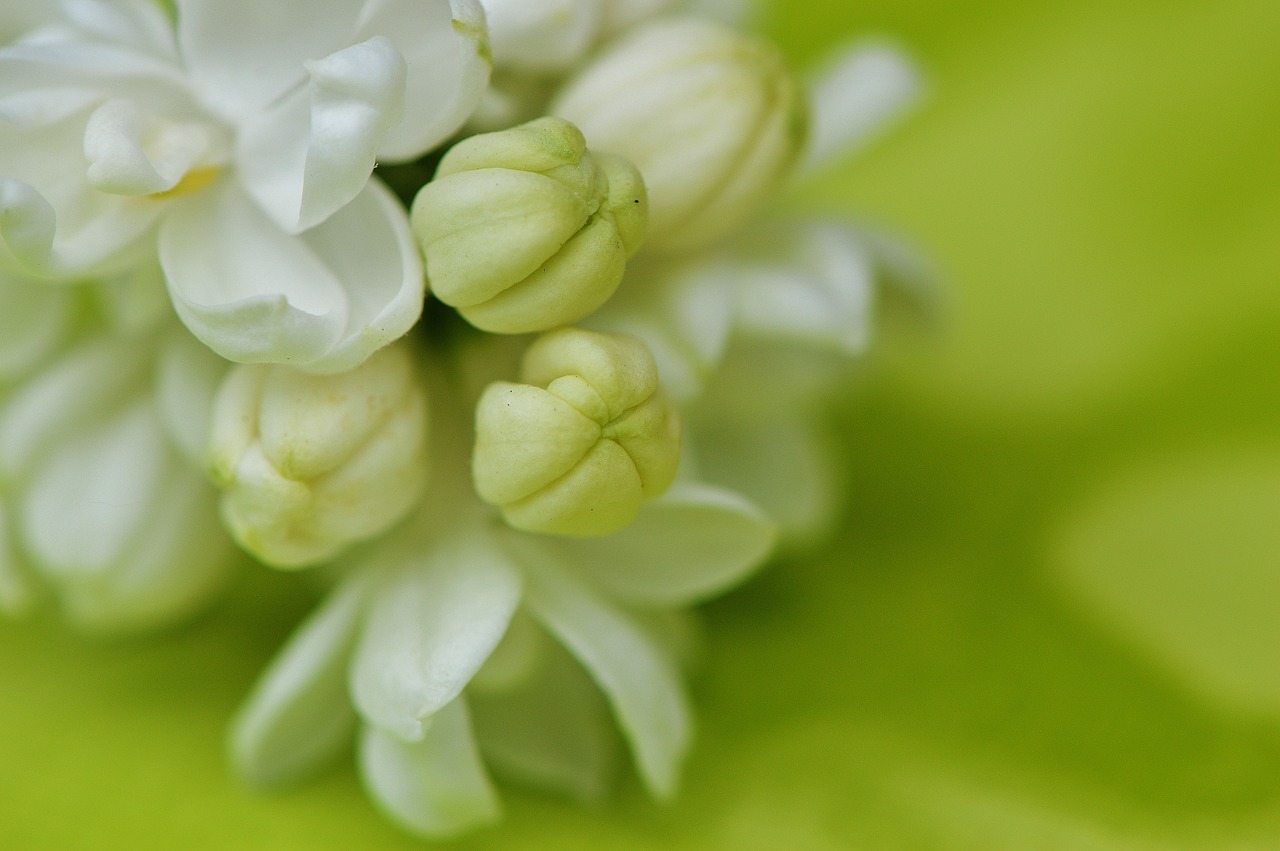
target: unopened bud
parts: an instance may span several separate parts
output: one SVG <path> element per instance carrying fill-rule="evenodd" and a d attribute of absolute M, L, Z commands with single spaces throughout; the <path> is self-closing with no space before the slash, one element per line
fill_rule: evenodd
<path fill-rule="evenodd" d="M 243 547 L 266 562 L 281 567 L 301 567 L 331 558 L 350 544 L 385 531 L 412 509 L 426 478 L 427 400 L 406 345 L 385 347 L 360 366 L 342 374 L 316 375 L 279 365 L 238 365 L 226 376 L 215 400 L 208 461 L 212 478 L 224 490 L 220 509 L 230 531 Z"/>
<path fill-rule="evenodd" d="M 521 384 L 498 382 L 487 387 L 477 407 L 473 476 L 477 492 L 483 500 L 500 508 L 509 525 L 528 531 L 573 536 L 596 536 L 619 530 L 632 521 L 643 502 L 664 493 L 674 478 L 679 458 L 679 428 L 675 408 L 658 390 L 657 370 L 650 351 L 636 338 L 567 328 L 548 333 L 534 342 L 525 355 Z"/>
<path fill-rule="evenodd" d="M 581 320 L 607 301 L 620 283 L 628 257 L 638 249 L 645 232 L 647 201 L 644 184 L 634 166 L 617 156 L 590 154 L 581 133 L 570 122 L 545 117 L 509 130 L 470 137 L 452 148 L 442 160 L 435 178 L 420 191 L 413 205 L 412 223 L 426 259 L 427 276 L 434 294 L 479 329 L 499 333 L 521 333 L 544 330 Z"/>
<path fill-rule="evenodd" d="M 774 46 L 712 21 L 697 19 L 667 19 L 641 26 L 622 38 L 566 85 L 552 104 L 551 112 L 575 122 L 596 149 L 617 152 L 633 161 L 644 176 L 651 203 L 648 245 L 656 249 L 679 251 L 699 247 L 737 227 L 775 189 L 803 146 L 808 116 L 801 89 Z"/>

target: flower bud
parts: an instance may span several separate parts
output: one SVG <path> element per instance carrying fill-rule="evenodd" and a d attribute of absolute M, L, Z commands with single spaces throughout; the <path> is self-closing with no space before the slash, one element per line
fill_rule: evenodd
<path fill-rule="evenodd" d="M 497 333 L 520 333 L 544 330 L 576 321 L 592 313 L 612 295 L 622 278 L 627 258 L 637 250 L 644 234 L 648 207 L 643 181 L 633 165 L 616 156 L 590 154 L 581 133 L 567 121 L 546 117 L 509 130 L 469 137 L 444 156 L 434 180 L 423 188 L 413 203 L 412 224 L 425 255 L 428 280 L 436 297 L 455 308 L 475 327 Z"/>
<path fill-rule="evenodd" d="M 528 531 L 573 536 L 596 536 L 619 530 L 632 521 L 643 502 L 664 493 L 673 480 L 679 460 L 679 428 L 675 407 L 659 392 L 656 364 L 647 348 L 636 338 L 565 328 L 543 335 L 525 352 L 521 385 L 498 381 L 487 388 L 478 403 L 472 473 L 479 498 L 500 508 L 509 525 Z"/>
<path fill-rule="evenodd" d="M 773 46 L 711 21 L 696 19 L 667 19 L 641 26 L 622 38 L 566 85 L 553 103 L 551 111 L 577 124 L 597 149 L 617 152 L 633 161 L 644 176 L 651 202 L 648 245 L 656 249 L 681 251 L 703 245 L 735 228 L 773 191 L 803 146 L 807 122 L 802 90 Z"/>
<path fill-rule="evenodd" d="M 542 0 L 532 3 L 527 0 L 482 0 L 495 64 L 529 73 L 554 73 L 564 71 L 580 58 L 593 43 L 601 15 L 599 0 Z"/>
<path fill-rule="evenodd" d="M 412 507 L 424 484 L 426 473 L 427 401 L 406 345 L 393 345 L 377 352 L 361 366 L 342 374 L 316 375 L 278 365 L 238 365 L 226 376 L 215 398 L 208 455 L 210 475 L 224 491 L 221 502 L 222 517 L 238 543 L 264 561 L 280 567 L 301 567 L 331 558 L 352 543 L 379 534 L 401 519 Z"/>

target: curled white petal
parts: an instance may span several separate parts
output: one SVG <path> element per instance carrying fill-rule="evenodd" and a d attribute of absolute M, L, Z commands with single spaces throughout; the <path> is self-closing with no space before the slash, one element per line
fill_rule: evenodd
<path fill-rule="evenodd" d="M 285 363 L 315 372 L 337 372 L 355 367 L 380 347 L 403 335 L 420 316 L 425 285 L 419 256 L 402 207 L 376 179 L 351 202 L 320 225 L 296 237 L 282 231 L 229 181 L 208 189 L 198 201 L 174 210 L 160 229 L 159 250 L 175 307 L 186 326 L 213 350 L 232 361 Z"/>
<path fill-rule="evenodd" d="M 101 192 L 119 195 L 143 195 L 172 190 L 192 168 L 213 154 L 216 144 L 213 131 L 204 124 L 172 122 L 144 114 L 132 100 L 114 99 L 105 102 L 90 115 L 85 128 L 84 155 L 89 164 L 86 175 L 89 184 Z"/>
<path fill-rule="evenodd" d="M 362 191 L 375 165 L 377 153 L 390 128 L 399 121 L 404 109 L 406 62 L 387 38 L 377 36 L 306 64 L 309 85 L 243 126 L 237 140 L 237 161 L 242 185 L 281 228 L 293 234 L 319 224 Z"/>
<path fill-rule="evenodd" d="M 412 159 L 444 142 L 459 129 L 476 108 L 488 84 L 490 70 L 489 47 L 483 9 L 478 0 L 368 0 L 355 38 L 364 39 L 377 34 L 388 38 L 405 60 L 407 68 L 404 98 L 406 106 L 402 119 L 390 129 L 380 149 L 380 157 L 390 161 Z"/>
<path fill-rule="evenodd" d="M 360 743 L 359 760 L 361 777 L 369 793 L 386 814 L 412 832 L 426 837 L 439 838 L 456 834 L 496 820 L 500 813 L 497 797 L 480 760 L 472 734 L 467 708 L 463 698 L 459 697 L 439 710 L 423 737 L 419 741 L 407 742 L 375 727 L 365 727 Z"/>

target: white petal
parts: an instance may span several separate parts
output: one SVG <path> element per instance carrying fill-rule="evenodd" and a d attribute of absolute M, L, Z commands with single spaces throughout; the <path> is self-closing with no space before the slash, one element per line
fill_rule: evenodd
<path fill-rule="evenodd" d="M 0 272 L 0 387 L 7 385 L 40 365 L 66 338 L 70 330 L 72 300 L 67 290 L 30 279 L 12 278 Z"/>
<path fill-rule="evenodd" d="M 280 230 L 228 180 L 186 201 L 166 218 L 159 235 L 160 256 L 178 315 L 192 332 L 213 350 L 232 361 L 285 363 L 318 372 L 342 371 L 356 366 L 377 349 L 404 334 L 420 315 L 425 285 L 420 260 L 402 207 L 378 181 L 371 181 L 357 198 L 321 225 L 295 237 Z"/>
<path fill-rule="evenodd" d="M 316 612 L 298 628 L 259 679 L 232 724 L 229 740 L 230 759 L 241 776 L 258 787 L 276 786 L 297 780 L 324 764 L 352 742 L 357 720 L 347 693 L 347 669 L 363 619 L 367 583 L 358 579 L 342 583 Z"/>
<path fill-rule="evenodd" d="M 386 38 L 376 37 L 305 64 L 310 78 L 308 85 L 241 128 L 236 155 L 242 185 L 286 232 L 297 233 L 321 222 L 363 190 L 375 165 L 378 150 L 390 128 L 399 121 L 403 111 L 406 69 L 404 60 Z"/>
<path fill-rule="evenodd" d="M 229 364 L 179 328 L 164 343 L 158 355 L 155 390 L 157 408 L 167 437 L 193 467 L 200 468 L 205 464 L 214 397 Z"/>
<path fill-rule="evenodd" d="M 37 138 L 20 140 L 20 144 L 30 146 L 22 157 L 7 157 L 5 134 L 0 127 L 0 163 L 40 185 L 0 176 L 0 265 L 45 277 L 74 278 L 113 271 L 136 259 L 147 247 L 140 243 L 164 208 L 163 202 L 110 195 L 97 191 L 84 180 L 68 174 L 66 163 L 83 161 L 82 120 L 74 116 Z M 49 187 L 55 194 L 44 194 L 43 187 Z M 39 149 L 43 157 L 30 156 Z"/>
<path fill-rule="evenodd" d="M 868 343 L 873 283 L 873 265 L 871 256 L 850 228 L 835 222 L 795 223 L 772 222 L 744 234 L 738 241 L 736 288 L 739 300 L 737 327 L 745 334 L 795 342 L 806 346 L 829 348 L 848 356 L 862 352 Z"/>
<path fill-rule="evenodd" d="M 547 565 L 536 565 L 528 570 L 527 602 L 534 615 L 580 660 L 605 694 L 632 749 L 641 775 L 651 793 L 664 798 L 674 794 L 681 762 L 691 739 L 691 721 L 684 691 L 673 663 L 620 611 L 600 600 L 562 571 Z"/>
<path fill-rule="evenodd" d="M 841 504 L 839 453 L 817 426 L 801 418 L 768 419 L 754 416 L 718 418 L 709 423 L 698 423 L 689 430 L 695 438 L 690 450 L 697 458 L 700 472 L 708 479 L 735 489 L 758 503 L 789 539 L 796 543 L 814 541 L 830 530 Z"/>
<path fill-rule="evenodd" d="M 81 344 L 48 367 L 7 399 L 0 411 L 0 480 L 13 481 L 22 479 L 32 465 L 40 461 L 51 448 L 88 422 L 92 422 L 116 405 L 132 391 L 145 386 L 149 361 L 147 349 L 124 340 L 99 338 Z"/>
<path fill-rule="evenodd" d="M 377 35 L 387 37 L 407 62 L 404 117 L 391 129 L 380 150 L 380 157 L 387 160 L 411 160 L 445 141 L 457 131 L 476 108 L 489 82 L 489 48 L 483 10 L 478 0 L 368 0 L 356 37 L 362 39 Z"/>
<path fill-rule="evenodd" d="M 468 690 L 476 738 L 485 760 L 495 773 L 526 784 L 564 793 L 587 802 L 602 799 L 617 763 L 617 744 L 608 709 L 599 691 L 581 667 L 559 647 L 544 656 L 537 671 L 517 687 L 498 692 Z"/>
<path fill-rule="evenodd" d="M 204 116 L 192 99 L 181 68 L 167 57 L 156 55 L 130 46 L 92 41 L 71 37 L 13 45 L 0 52 L 0 100 L 16 94 L 43 90 L 53 95 L 62 95 L 69 91 L 94 92 L 98 101 L 109 98 L 129 98 L 175 120 L 186 120 Z"/>
<path fill-rule="evenodd" d="M 364 0 L 328 0 L 321 7 L 309 0 L 176 0 L 178 41 L 185 66 L 203 102 L 234 124 L 305 81 L 304 62 L 322 57 L 348 44 Z"/>
<path fill-rule="evenodd" d="M 73 581 L 78 573 L 87 577 L 104 574 L 118 563 L 148 519 L 167 472 L 163 452 L 153 451 L 156 444 L 163 451 L 163 438 L 149 427 L 153 424 L 144 405 L 135 405 L 123 415 L 86 427 L 82 433 L 60 445 L 48 463 L 35 470 L 29 487 L 18 496 L 22 534 L 37 567 L 48 576 Z"/>
<path fill-rule="evenodd" d="M 406 742 L 375 727 L 368 727 L 363 731 L 359 755 L 361 777 L 370 795 L 389 817 L 414 833 L 431 838 L 443 838 L 495 821 L 500 815 L 498 800 L 477 753 L 464 700 L 460 697 L 437 711 L 425 736 L 418 742 Z"/>
<path fill-rule="evenodd" d="M 901 50 L 887 43 L 863 43 L 846 46 L 831 59 L 819 74 L 811 90 L 812 121 L 808 146 L 803 167 L 807 172 L 816 169 L 838 156 L 858 149 L 914 104 L 921 94 L 922 83 L 919 70 Z"/>
<path fill-rule="evenodd" d="M 61 0 L 58 4 L 63 17 L 74 26 L 78 34 L 119 46 L 131 48 L 145 54 L 176 59 L 176 47 L 172 23 L 161 3 L 150 0 Z"/>
<path fill-rule="evenodd" d="M 521 577 L 500 552 L 479 542 L 460 538 L 451 546 L 443 546 L 427 554 L 420 563 L 410 564 L 379 591 L 351 668 L 351 690 L 355 704 L 367 722 L 385 728 L 404 740 L 418 740 L 431 717 L 459 694 L 500 640 L 520 598 Z"/>
<path fill-rule="evenodd" d="M 742 581 L 767 558 L 777 537 L 773 522 L 758 508 L 734 492 L 702 484 L 680 482 L 660 498 L 646 504 L 631 525 L 618 532 L 599 538 L 539 538 L 535 542 L 557 561 L 572 568 L 625 604 L 671 606 L 688 605 L 715 595 Z"/>
<path fill-rule="evenodd" d="M 131 628 L 163 622 L 189 613 L 217 588 L 226 574 L 231 547 L 217 524 L 213 490 L 169 451 L 152 410 L 144 403 L 136 403 L 114 418 L 88 428 L 59 447 L 46 464 L 36 469 L 28 487 L 19 494 L 16 508 L 21 535 L 34 569 L 54 584 L 70 616 L 84 625 L 96 628 Z"/>

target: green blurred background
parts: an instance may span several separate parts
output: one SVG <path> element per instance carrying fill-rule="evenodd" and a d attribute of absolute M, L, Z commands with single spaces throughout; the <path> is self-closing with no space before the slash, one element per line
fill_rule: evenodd
<path fill-rule="evenodd" d="M 775 565 L 755 583 L 709 609 L 708 660 L 696 688 L 701 732 L 680 799 L 666 808 L 650 803 L 630 780 L 613 801 L 587 810 L 530 794 L 509 793 L 507 823 L 447 847 L 483 849 L 1280 849 L 1280 5 L 1273 0 L 864 1 L 772 4 L 764 24 L 802 68 L 853 35 L 886 34 L 915 53 L 929 77 L 929 100 L 883 139 L 800 190 L 803 205 L 856 213 L 909 235 L 943 273 L 943 303 L 934 324 L 889 326 L 837 420 L 849 452 L 851 492 L 846 522 L 829 553 Z M 0 846 L 7 849 L 420 848 L 374 814 L 347 765 L 295 793 L 263 799 L 241 789 L 225 771 L 220 743 L 226 717 L 303 608 L 283 580 L 258 578 L 212 617 L 161 641 L 96 643 L 67 636 L 52 621 L 0 627 Z"/>

